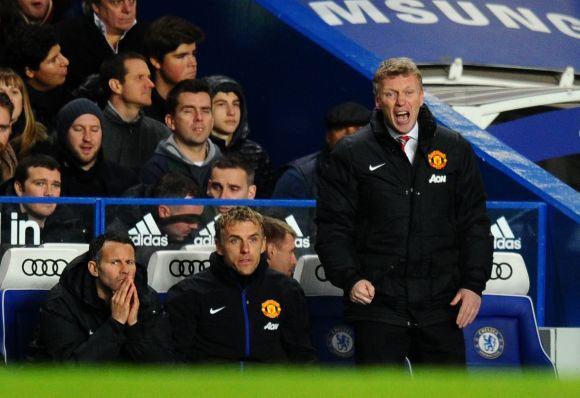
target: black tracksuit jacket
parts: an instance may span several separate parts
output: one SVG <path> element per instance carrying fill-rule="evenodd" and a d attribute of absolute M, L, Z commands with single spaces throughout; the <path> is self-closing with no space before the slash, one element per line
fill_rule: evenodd
<path fill-rule="evenodd" d="M 377 320 L 397 325 L 432 324 L 457 316 L 448 304 L 461 287 L 481 294 L 490 275 L 492 262 L 492 243 L 489 220 L 486 215 L 485 192 L 475 156 L 468 142 L 457 133 L 437 125 L 427 106 L 422 106 L 419 115 L 419 142 L 412 166 L 398 144 L 389 134 L 381 110 L 375 110 L 370 123 L 353 136 L 343 139 L 331 154 L 328 166 L 321 177 L 317 213 L 318 236 L 316 248 L 329 280 L 345 291 L 345 314 L 348 320 Z M 347 299 L 352 286 L 361 279 L 367 279 L 375 286 L 376 295 L 371 305 L 356 304 Z"/>
<path fill-rule="evenodd" d="M 187 278 L 170 289 L 166 304 L 172 325 L 176 357 L 178 362 L 231 362 L 240 361 L 263 362 L 312 362 L 315 358 L 309 335 L 309 316 L 303 291 L 297 282 L 269 268 L 263 256 L 255 272 L 247 277 L 240 276 L 234 269 L 227 266 L 220 255 L 213 253 L 210 257 L 211 265 L 209 269 Z"/>
<path fill-rule="evenodd" d="M 72 261 L 62 273 L 59 283 L 49 292 L 48 299 L 41 309 L 41 322 L 35 358 L 39 361 L 100 363 L 105 362 L 124 362 L 145 363 L 170 361 L 172 357 L 168 319 L 164 315 L 156 297 L 156 292 L 146 285 L 146 274 L 143 269 L 137 271 L 135 278 L 140 304 L 137 324 L 130 327 L 119 323 L 111 318 L 110 306 L 97 296 L 95 279 L 87 270 L 88 254 L 86 253 Z"/>

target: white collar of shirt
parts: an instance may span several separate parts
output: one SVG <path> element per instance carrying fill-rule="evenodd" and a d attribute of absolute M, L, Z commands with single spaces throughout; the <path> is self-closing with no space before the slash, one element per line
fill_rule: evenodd
<path fill-rule="evenodd" d="M 106 36 L 107 32 L 105 23 L 98 17 L 96 13 L 93 13 L 94 19 L 95 24 L 105 38 L 106 41 L 109 46 L 116 55 L 118 52 L 118 45 L 125 36 L 130 29 L 138 22 L 135 19 L 131 27 L 121 35 L 117 44 L 115 47 L 111 46 L 106 39 Z"/>
<path fill-rule="evenodd" d="M 417 121 L 410 132 L 405 135 L 411 138 L 406 144 L 404 149 L 405 153 L 411 164 L 413 163 L 417 147 L 418 147 L 418 143 L 419 127 Z M 403 135 L 397 133 L 392 129 L 388 125 L 387 127 L 388 131 L 392 138 L 399 142 L 397 138 Z"/>

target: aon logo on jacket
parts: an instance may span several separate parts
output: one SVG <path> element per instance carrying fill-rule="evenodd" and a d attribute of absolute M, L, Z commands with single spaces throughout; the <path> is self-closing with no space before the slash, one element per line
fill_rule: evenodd
<path fill-rule="evenodd" d="M 432 174 L 428 182 L 431 184 L 432 183 L 438 184 L 441 183 L 446 183 L 446 175 L 442 175 Z"/>

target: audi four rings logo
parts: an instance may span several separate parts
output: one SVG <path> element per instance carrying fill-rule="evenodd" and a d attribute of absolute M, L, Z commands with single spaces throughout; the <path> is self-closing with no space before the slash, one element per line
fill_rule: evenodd
<path fill-rule="evenodd" d="M 196 273 L 196 265 L 197 267 L 197 272 L 202 271 L 209 267 L 210 263 L 209 260 L 183 260 L 173 259 L 169 264 L 169 270 L 171 275 L 175 277 L 186 277 L 192 275 Z"/>
<path fill-rule="evenodd" d="M 322 282 L 326 282 L 328 281 L 325 277 L 324 270 L 321 264 L 317 266 L 315 270 L 315 275 L 318 280 Z"/>
<path fill-rule="evenodd" d="M 67 260 L 61 259 L 25 259 L 22 264 L 22 270 L 25 275 L 30 276 L 60 276 L 61 274 L 60 270 L 64 269 L 68 264 Z"/>
<path fill-rule="evenodd" d="M 507 280 L 513 275 L 513 271 L 512 266 L 507 263 L 504 262 L 500 263 L 493 263 L 493 266 L 491 276 L 491 280 Z"/>

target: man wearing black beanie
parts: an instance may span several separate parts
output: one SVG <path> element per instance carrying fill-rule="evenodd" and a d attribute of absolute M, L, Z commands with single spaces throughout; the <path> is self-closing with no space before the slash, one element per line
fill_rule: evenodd
<path fill-rule="evenodd" d="M 58 112 L 56 125 L 57 133 L 57 143 L 59 147 L 59 154 L 58 159 L 62 166 L 63 196 L 100 197 L 119 196 L 128 188 L 138 183 L 137 177 L 133 171 L 115 164 L 104 159 L 101 147 L 102 139 L 102 127 L 103 114 L 99 107 L 93 102 L 87 99 L 79 98 L 68 103 Z"/>

